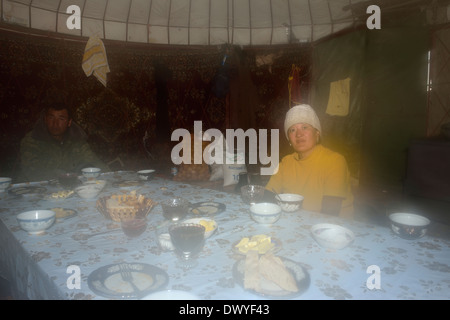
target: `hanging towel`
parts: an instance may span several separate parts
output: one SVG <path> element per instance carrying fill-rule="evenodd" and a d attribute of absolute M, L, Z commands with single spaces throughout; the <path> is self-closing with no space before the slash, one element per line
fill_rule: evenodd
<path fill-rule="evenodd" d="M 349 111 L 350 97 L 350 77 L 345 79 L 336 81 L 330 83 L 330 87 L 329 98 L 326 113 L 333 116 L 344 116 L 348 115 Z"/>
<path fill-rule="evenodd" d="M 289 102 L 289 108 L 291 108 L 293 103 L 295 105 L 301 104 L 301 82 L 300 78 L 301 68 L 295 65 L 292 65 L 290 74 L 288 80 Z"/>
<path fill-rule="evenodd" d="M 98 36 L 91 36 L 88 41 L 85 48 L 82 64 L 82 67 L 85 73 L 88 77 L 93 74 L 106 88 L 107 78 L 107 73 L 110 72 L 105 49 L 104 44 Z"/>

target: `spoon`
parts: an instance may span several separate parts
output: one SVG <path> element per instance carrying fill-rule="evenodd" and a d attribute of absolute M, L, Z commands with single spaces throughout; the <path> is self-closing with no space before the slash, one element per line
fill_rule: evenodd
<path fill-rule="evenodd" d="M 280 200 L 281 202 L 281 198 L 277 192 L 273 189 L 272 190 L 272 191 L 275 195 L 275 199 L 278 200 Z"/>

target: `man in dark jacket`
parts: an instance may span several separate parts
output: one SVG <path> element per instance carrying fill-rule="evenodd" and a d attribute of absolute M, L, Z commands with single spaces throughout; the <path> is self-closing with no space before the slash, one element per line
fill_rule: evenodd
<path fill-rule="evenodd" d="M 62 104 L 57 104 L 46 108 L 32 130 L 22 139 L 20 147 L 21 172 L 19 180 L 26 181 L 38 181 L 54 179 L 61 173 L 71 172 L 80 173 L 80 170 L 85 167 L 97 167 L 101 168 L 103 172 L 110 170 L 95 154 L 91 149 L 87 141 L 87 136 L 80 126 L 73 122 L 72 119 L 70 108 Z"/>

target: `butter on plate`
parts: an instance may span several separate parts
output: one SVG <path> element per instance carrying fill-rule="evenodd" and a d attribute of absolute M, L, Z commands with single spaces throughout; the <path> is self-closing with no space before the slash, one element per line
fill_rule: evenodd
<path fill-rule="evenodd" d="M 264 235 L 255 235 L 250 238 L 246 237 L 242 238 L 239 242 L 239 243 L 235 245 L 235 248 L 237 248 L 239 252 L 245 254 L 250 251 L 252 250 L 256 251 L 260 254 L 264 254 L 273 249 L 275 245 L 272 242 L 272 240 L 270 236 Z"/>

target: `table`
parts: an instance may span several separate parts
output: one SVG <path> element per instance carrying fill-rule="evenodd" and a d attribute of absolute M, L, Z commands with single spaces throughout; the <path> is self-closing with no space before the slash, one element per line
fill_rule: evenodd
<path fill-rule="evenodd" d="M 29 299 L 108 299 L 91 291 L 86 280 L 91 272 L 106 265 L 124 262 L 138 262 L 154 265 L 166 271 L 169 277 L 166 289 L 189 291 L 204 300 L 253 300 L 266 298 L 245 290 L 237 283 L 232 271 L 238 257 L 232 250 L 232 245 L 243 237 L 258 234 L 265 234 L 280 239 L 282 249 L 276 254 L 298 262 L 309 274 L 311 280 L 307 291 L 291 299 L 360 299 L 364 300 L 399 299 L 450 299 L 450 241 L 429 236 L 416 240 L 405 240 L 398 237 L 388 228 L 305 211 L 286 213 L 272 226 L 258 225 L 250 219 L 248 207 L 236 194 L 207 189 L 158 177 L 138 187 L 124 188 L 113 187 L 112 182 L 122 180 L 137 180 L 137 175 L 133 172 L 104 173 L 100 178 L 108 181 L 107 186 L 99 196 L 134 190 L 157 201 L 176 195 L 189 199 L 192 203 L 202 201 L 217 201 L 226 205 L 226 210 L 214 216 L 218 224 L 218 231 L 206 241 L 205 246 L 198 259 L 198 267 L 185 271 L 176 266 L 176 258 L 173 252 L 162 251 L 156 239 L 156 228 L 164 221 L 160 205 L 155 206 L 149 216 L 149 229 L 138 238 L 129 239 L 118 229 L 118 224 L 103 217 L 95 207 L 96 199 L 85 200 L 76 196 L 59 202 L 42 199 L 42 196 L 24 196 L 18 199 L 6 193 L 1 195 L 0 228 L 0 268 L 11 282 L 14 297 Z M 45 235 L 29 235 L 19 227 L 15 217 L 18 213 L 32 209 L 44 209 L 63 206 L 78 211 L 77 216 L 54 224 Z M 357 237 L 349 247 L 340 250 L 323 249 L 311 236 L 310 229 L 312 225 L 323 222 L 339 224 L 352 230 Z M 73 266 L 81 272 L 80 289 L 68 284 Z M 79 240 L 79 235 L 104 231 L 117 228 L 112 232 L 95 236 L 87 240 Z M 44 183 L 38 183 L 51 190 L 57 187 Z"/>

